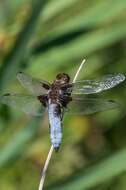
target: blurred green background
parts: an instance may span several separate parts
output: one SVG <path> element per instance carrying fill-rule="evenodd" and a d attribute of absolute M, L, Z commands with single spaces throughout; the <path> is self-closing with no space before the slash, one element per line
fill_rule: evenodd
<path fill-rule="evenodd" d="M 88 79 L 102 76 L 109 73 L 126 73 L 126 0 L 108 0 L 104 1 L 98 0 L 36 0 L 17 0 L 13 1 L 3 0 L 0 3 L 0 95 L 7 92 L 17 92 L 24 93 L 26 92 L 21 86 L 16 79 L 16 72 L 22 70 L 36 77 L 52 81 L 57 73 L 62 72 L 67 72 L 72 79 L 78 67 L 83 58 L 86 58 L 86 63 L 78 78 L 81 79 Z M 126 103 L 126 90 L 125 86 L 126 82 L 124 82 L 113 89 L 100 94 L 101 97 L 117 100 L 122 106 L 118 109 L 104 112 L 88 116 L 66 116 L 64 121 L 63 136 L 63 142 L 60 151 L 56 154 L 54 152 L 48 171 L 46 181 L 46 189 L 61 190 L 88 190 L 126 190 L 126 113 L 125 109 Z M 48 125 L 48 118 L 46 114 L 41 118 L 33 118 L 27 116 L 19 110 L 12 109 L 6 106 L 0 105 L 0 190 L 32 190 L 38 188 L 41 171 L 49 149 L 50 145 Z"/>

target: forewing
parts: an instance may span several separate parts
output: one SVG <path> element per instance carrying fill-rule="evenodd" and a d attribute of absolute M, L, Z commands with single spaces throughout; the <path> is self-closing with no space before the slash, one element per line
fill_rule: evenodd
<path fill-rule="evenodd" d="M 67 111 L 69 112 L 67 113 L 78 115 L 85 115 L 92 114 L 98 112 L 107 110 L 112 109 L 119 107 L 119 104 L 118 104 L 112 100 L 108 100 L 99 98 L 83 97 L 75 97 L 77 98 L 72 98 L 74 99 L 70 102 L 69 103 L 67 107 L 68 107 Z"/>
<path fill-rule="evenodd" d="M 49 88 L 50 88 L 50 84 L 46 81 L 39 79 L 41 80 L 34 78 L 33 78 L 29 75 L 22 72 L 18 72 L 20 73 L 17 73 L 17 77 L 19 81 L 22 85 L 24 88 L 25 88 L 33 94 L 37 96 L 41 95 L 46 94 Z"/>
<path fill-rule="evenodd" d="M 102 80 L 86 80 L 78 81 L 75 83 L 73 83 L 72 92 L 72 94 L 91 94 L 100 92 L 112 88 L 125 80 L 125 76 L 122 74 L 118 74 L 116 75 L 107 75 L 102 78 L 100 79 Z M 71 91 L 71 89 L 68 90 Z"/>
<path fill-rule="evenodd" d="M 7 105 L 18 109 L 21 110 L 27 114 L 37 116 L 41 116 L 45 111 L 45 107 L 43 106 L 42 105 L 37 98 L 37 97 L 32 96 L 28 95 L 14 94 L 6 94 L 0 97 L 0 102 Z"/>

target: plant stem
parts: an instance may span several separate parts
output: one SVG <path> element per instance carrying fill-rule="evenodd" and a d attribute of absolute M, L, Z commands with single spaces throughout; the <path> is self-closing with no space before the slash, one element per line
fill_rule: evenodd
<path fill-rule="evenodd" d="M 45 163 L 42 173 L 39 185 L 39 189 L 37 190 L 43 190 L 44 183 L 46 174 L 49 164 L 50 161 L 52 156 L 53 150 L 53 146 L 52 144 L 50 149 L 46 160 Z M 80 65 L 77 71 L 73 80 L 73 84 L 75 82 L 82 68 L 84 63 L 85 63 L 85 59 L 84 58 Z"/>
<path fill-rule="evenodd" d="M 42 190 L 44 185 L 45 178 L 47 169 L 48 169 L 48 167 L 53 151 L 53 146 L 52 144 L 48 154 L 45 164 L 43 169 L 42 173 L 41 177 L 42 175 L 39 186 L 39 190 Z"/>

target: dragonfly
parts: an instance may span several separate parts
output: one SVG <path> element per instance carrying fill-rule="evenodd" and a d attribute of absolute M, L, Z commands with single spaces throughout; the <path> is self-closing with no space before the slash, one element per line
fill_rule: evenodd
<path fill-rule="evenodd" d="M 23 87 L 27 89 L 31 93 L 27 94 L 12 94 L 8 93 L 1 96 L 0 98 L 0 102 L 7 105 L 20 109 L 24 112 L 28 114 L 36 116 L 40 116 L 46 112 L 48 112 L 50 135 L 51 142 L 55 151 L 58 151 L 62 141 L 62 129 L 64 112 L 65 113 L 80 115 L 85 115 L 116 108 L 119 104 L 112 100 L 108 100 L 101 98 L 91 97 L 87 95 L 98 93 L 110 89 L 114 87 L 125 80 L 125 76 L 122 74 L 111 74 L 104 76 L 100 79 L 92 80 L 82 80 L 74 82 L 71 82 L 68 74 L 64 73 L 59 73 L 56 77 L 54 81 L 50 83 L 45 80 L 35 78 L 23 72 L 19 72 L 17 75 L 17 78 Z"/>

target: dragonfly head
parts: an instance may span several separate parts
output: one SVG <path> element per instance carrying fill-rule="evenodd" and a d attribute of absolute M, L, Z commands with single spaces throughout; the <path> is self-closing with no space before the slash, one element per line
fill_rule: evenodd
<path fill-rule="evenodd" d="M 69 83 L 70 79 L 70 78 L 67 74 L 63 73 L 61 73 L 57 75 L 56 78 L 56 82 L 60 83 L 61 84 L 65 84 Z"/>

